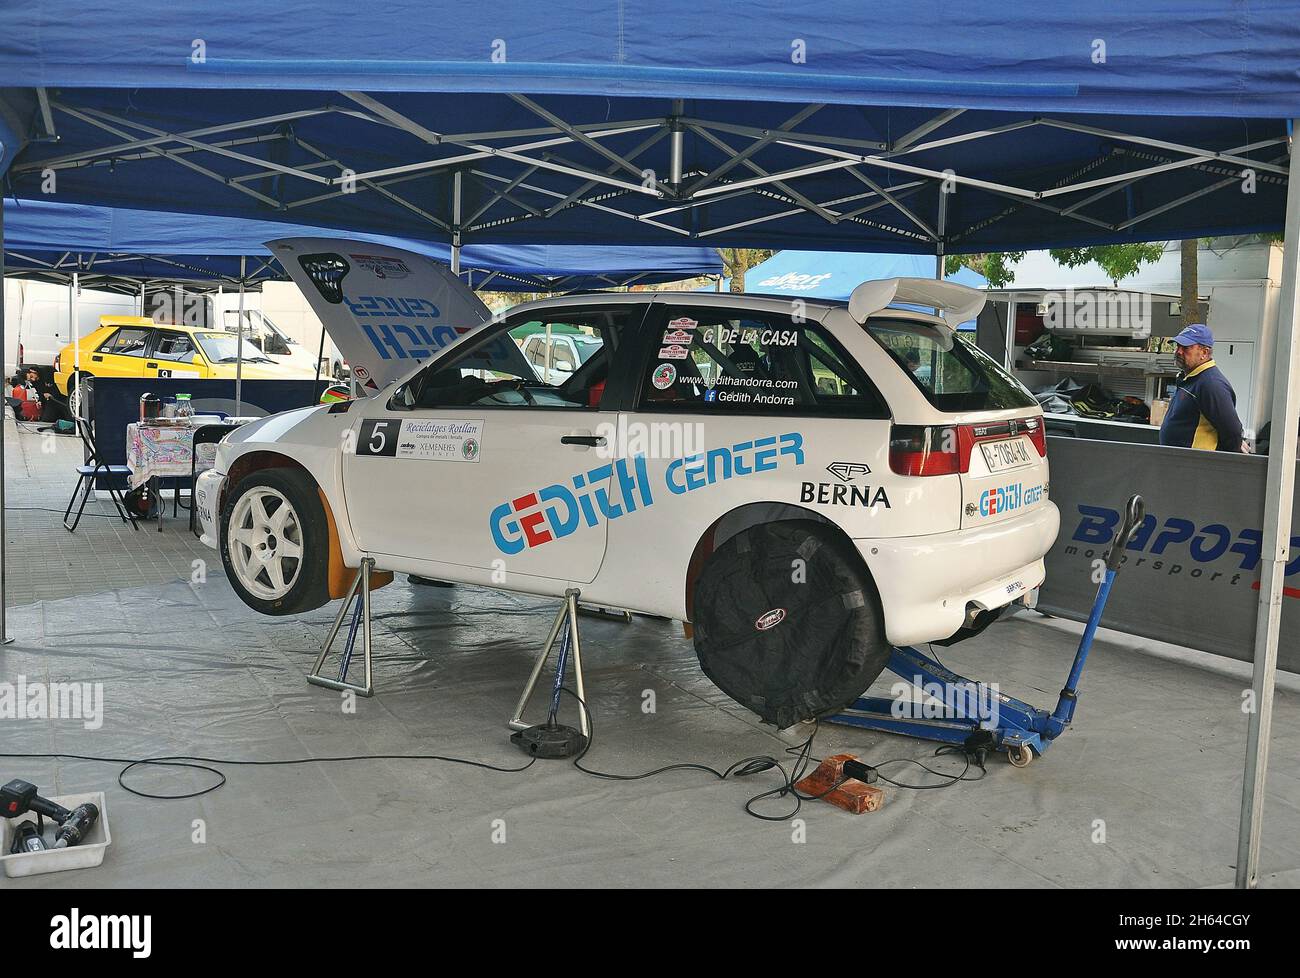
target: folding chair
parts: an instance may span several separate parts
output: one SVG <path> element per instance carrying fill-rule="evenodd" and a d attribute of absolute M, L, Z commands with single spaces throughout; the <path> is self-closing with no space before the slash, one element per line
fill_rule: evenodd
<path fill-rule="evenodd" d="M 113 501 L 120 517 L 138 531 L 140 526 L 125 505 L 117 486 L 117 480 L 129 477 L 130 469 L 125 465 L 111 465 L 104 462 L 95 442 L 93 433 L 88 422 L 80 416 L 74 416 L 74 421 L 86 455 L 85 463 L 76 467 L 78 480 L 65 512 L 63 524 L 68 531 L 74 532 L 78 526 L 88 499 L 94 489 L 97 480 L 101 477 L 105 478 Z M 69 524 L 69 518 L 80 494 L 80 500 L 75 517 Z"/>
<path fill-rule="evenodd" d="M 190 482 L 190 531 L 197 536 L 197 517 L 193 499 L 194 489 L 196 484 L 197 468 L 198 446 L 202 444 L 208 444 L 220 442 L 235 426 L 228 424 L 209 424 L 198 427 L 194 432 Z"/>

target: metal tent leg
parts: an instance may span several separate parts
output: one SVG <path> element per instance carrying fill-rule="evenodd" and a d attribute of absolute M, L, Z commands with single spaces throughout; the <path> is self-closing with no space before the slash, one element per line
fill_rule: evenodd
<path fill-rule="evenodd" d="M 528 730 L 533 725 L 524 720 L 523 716 L 541 674 L 567 621 L 568 633 L 568 645 L 572 652 L 576 691 L 581 703 L 586 704 L 585 688 L 577 619 L 577 600 L 581 593 L 579 589 L 568 589 L 565 593 L 565 602 L 556 615 L 546 643 L 536 659 L 508 726 L 515 731 Z M 580 707 L 579 729 L 584 738 L 590 738 L 590 733 L 587 712 Z M 563 675 L 557 675 L 557 684 L 563 680 Z M 563 667 L 563 653 L 559 662 Z"/>
<path fill-rule="evenodd" d="M 307 679 L 311 684 L 337 690 L 352 691 L 369 698 L 373 694 L 370 583 L 374 560 L 364 557 L 357 574 L 340 608 L 322 649 Z M 342 655 L 337 679 L 330 679 L 320 674 L 333 643 L 339 632 L 349 609 L 353 609 L 349 632 Z M 358 630 L 362 633 L 365 681 L 364 686 L 347 682 L 347 675 L 351 662 Z"/>

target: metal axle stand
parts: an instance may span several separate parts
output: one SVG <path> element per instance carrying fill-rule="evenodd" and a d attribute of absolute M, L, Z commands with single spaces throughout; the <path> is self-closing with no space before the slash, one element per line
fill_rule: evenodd
<path fill-rule="evenodd" d="M 546 643 L 536 659 L 508 726 L 517 733 L 511 737 L 518 746 L 537 756 L 561 757 L 572 756 L 590 740 L 590 729 L 585 707 L 586 699 L 577 616 L 577 601 L 580 589 L 568 589 L 565 593 L 565 601 L 555 618 Z M 524 720 L 523 715 L 558 638 L 560 642 L 552 691 L 550 711 L 545 724 L 533 725 Z M 579 706 L 579 730 L 575 731 L 556 722 L 570 650 L 572 654 L 576 694 L 582 702 Z"/>
<path fill-rule="evenodd" d="M 1123 523 L 1115 535 L 1087 624 L 1066 682 L 1052 711 L 1043 710 L 956 674 L 914 648 L 893 647 L 887 669 L 943 702 L 942 709 L 918 702 L 910 704 L 883 697 L 863 696 L 842 713 L 830 718 L 834 722 L 967 747 L 1005 751 L 1014 767 L 1026 767 L 1036 754 L 1041 754 L 1070 726 L 1078 701 L 1078 689 L 1091 645 L 1129 540 L 1145 518 L 1142 497 L 1135 495 L 1129 499 Z M 931 709 L 941 715 L 930 716 Z"/>
<path fill-rule="evenodd" d="M 308 683 L 336 690 L 351 691 L 366 697 L 373 696 L 370 583 L 374 560 L 368 557 L 362 559 L 361 565 L 347 595 L 343 601 L 322 649 L 307 679 Z M 320 674 L 333 643 L 339 632 L 346 614 L 351 607 L 352 613 L 348 634 L 340 661 L 337 679 L 330 679 Z M 347 674 L 352 660 L 358 630 L 362 632 L 365 680 L 365 686 L 347 682 Z"/>

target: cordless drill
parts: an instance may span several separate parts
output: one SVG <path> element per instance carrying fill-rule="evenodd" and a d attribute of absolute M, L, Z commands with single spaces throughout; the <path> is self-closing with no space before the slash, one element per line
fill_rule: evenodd
<path fill-rule="evenodd" d="M 58 825 L 55 835 L 55 850 L 77 845 L 85 839 L 99 817 L 99 810 L 94 804 L 86 803 L 69 810 L 39 795 L 34 784 L 18 779 L 14 779 L 0 787 L 0 814 L 7 818 L 18 818 L 30 811 L 36 813 L 39 820 L 47 816 Z M 46 848 L 39 826 L 34 833 L 28 829 L 15 832 L 14 852 L 38 851 Z"/>

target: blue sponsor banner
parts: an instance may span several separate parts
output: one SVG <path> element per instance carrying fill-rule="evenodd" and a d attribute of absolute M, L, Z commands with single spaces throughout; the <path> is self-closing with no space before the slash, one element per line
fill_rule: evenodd
<path fill-rule="evenodd" d="M 1051 468 L 1051 496 L 1061 512 L 1061 531 L 1047 558 L 1047 578 L 1038 598 L 1041 609 L 1065 617 L 1084 621 L 1096 591 L 1095 562 L 1105 556 L 1129 494 L 1142 493 L 1147 515 L 1126 550 L 1122 568 L 1101 624 L 1118 630 L 1247 661 L 1252 659 L 1260 583 L 1264 492 L 1267 458 L 1048 436 L 1048 457 Z M 1300 673 L 1300 529 L 1293 524 L 1290 559 L 1286 571 L 1279 667 Z"/>

